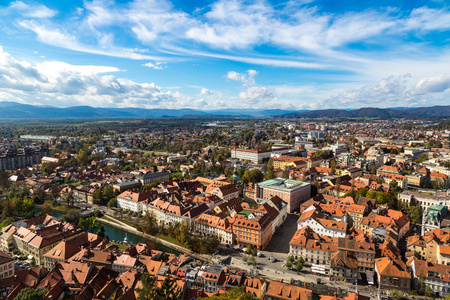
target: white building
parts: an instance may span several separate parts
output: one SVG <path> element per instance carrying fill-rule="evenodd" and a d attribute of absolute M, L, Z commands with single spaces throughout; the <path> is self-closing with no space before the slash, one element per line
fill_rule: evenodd
<path fill-rule="evenodd" d="M 149 191 L 137 192 L 126 191 L 117 196 L 117 206 L 125 210 L 127 209 L 136 212 L 140 213 L 143 211 L 141 202 L 149 198 L 149 197 L 155 192 L 151 190 L 147 190 Z"/>
<path fill-rule="evenodd" d="M 347 223 L 332 220 L 328 220 L 323 218 L 322 219 L 320 214 L 314 209 L 306 211 L 302 214 L 298 221 L 297 228 L 301 229 L 306 226 L 308 226 L 316 233 L 322 236 L 336 237 L 337 238 L 342 237 L 346 237 Z"/>

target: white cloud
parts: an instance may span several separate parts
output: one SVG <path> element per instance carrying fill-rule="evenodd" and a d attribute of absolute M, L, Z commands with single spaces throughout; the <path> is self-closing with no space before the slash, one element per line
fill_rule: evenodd
<path fill-rule="evenodd" d="M 20 21 L 18 24 L 24 28 L 28 29 L 36 33 L 39 40 L 47 44 L 80 52 L 109 56 L 141 60 L 159 60 L 162 58 L 160 57 L 148 55 L 137 52 L 136 49 L 122 48 L 110 48 L 107 50 L 102 50 L 101 48 L 83 44 L 78 41 L 76 37 L 62 30 L 56 29 L 51 29 L 45 26 L 36 23 L 32 21 Z"/>
<path fill-rule="evenodd" d="M 168 67 L 164 64 L 166 63 L 164 62 L 157 61 L 153 63 L 152 62 L 148 62 L 148 63 L 142 65 L 156 70 L 162 70 Z"/>
<path fill-rule="evenodd" d="M 416 94 L 422 95 L 432 93 L 440 93 L 450 89 L 450 75 L 443 75 L 439 76 L 429 77 L 423 79 L 418 82 L 413 90 L 413 93 Z"/>
<path fill-rule="evenodd" d="M 27 4 L 21 1 L 12 1 L 7 9 L 8 10 L 15 10 L 20 12 L 23 16 L 33 18 L 50 18 L 56 15 L 57 11 L 50 9 L 49 8 L 45 6 L 40 4 L 32 5 Z"/>
<path fill-rule="evenodd" d="M 200 94 L 203 95 L 208 96 L 212 95 L 212 93 L 209 89 L 205 88 L 202 88 Z"/>
<path fill-rule="evenodd" d="M 236 81 L 238 81 L 244 84 L 245 85 L 254 85 L 255 83 L 254 77 L 258 74 L 258 72 L 254 70 L 251 69 L 247 71 L 246 74 L 242 74 L 234 71 L 230 71 L 228 72 L 226 77 L 231 80 Z"/>
<path fill-rule="evenodd" d="M 195 107 L 204 108 L 206 102 L 202 99 L 195 99 L 177 92 L 165 91 L 154 83 L 140 83 L 117 77 L 108 73 L 119 72 L 118 68 L 106 66 L 71 65 L 63 62 L 48 61 L 34 65 L 25 61 L 18 61 L 0 47 L 0 96 L 2 100 L 17 101 L 28 103 L 49 104 L 58 106 L 89 105 L 93 106 L 134 107 Z M 36 101 L 37 97 L 41 97 L 41 101 Z"/>
<path fill-rule="evenodd" d="M 240 73 L 233 71 L 229 71 L 226 76 L 230 80 L 241 82 L 242 86 L 246 89 L 238 94 L 236 105 L 240 107 L 251 108 L 272 107 L 278 99 L 270 88 L 263 86 L 257 85 L 255 81 L 255 77 L 259 72 L 250 68 L 246 73 Z"/>

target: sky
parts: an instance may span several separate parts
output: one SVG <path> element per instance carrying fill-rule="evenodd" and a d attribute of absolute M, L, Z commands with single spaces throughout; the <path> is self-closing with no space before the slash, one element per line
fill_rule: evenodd
<path fill-rule="evenodd" d="M 307 110 L 332 108 L 389 107 L 410 107 L 450 105 L 450 0 L 396 0 L 298 0 L 294 1 L 172 0 L 86 0 L 2 1 L 0 5 L 0 101 L 11 101 L 30 104 L 63 107 L 86 105 L 97 107 L 188 108 L 205 110 L 216 109 L 274 109 Z"/>

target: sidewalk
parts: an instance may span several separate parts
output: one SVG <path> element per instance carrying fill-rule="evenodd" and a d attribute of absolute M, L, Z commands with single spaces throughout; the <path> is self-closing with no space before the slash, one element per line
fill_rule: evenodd
<path fill-rule="evenodd" d="M 106 216 L 115 221 L 112 221 L 100 218 L 96 219 L 101 223 L 104 223 L 108 225 L 128 232 L 142 237 L 146 239 L 165 246 L 173 249 L 197 259 L 207 262 L 211 261 L 212 257 L 211 255 L 199 254 L 183 247 L 169 242 L 158 238 L 148 234 L 146 234 L 127 224 L 122 222 L 114 217 L 110 215 L 106 214 Z"/>

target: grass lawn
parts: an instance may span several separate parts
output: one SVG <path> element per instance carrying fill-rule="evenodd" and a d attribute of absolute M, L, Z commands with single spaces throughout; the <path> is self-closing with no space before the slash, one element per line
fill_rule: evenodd
<path fill-rule="evenodd" d="M 51 205 L 51 209 L 55 211 L 66 213 L 69 209 L 73 209 L 81 212 L 81 209 L 75 207 L 71 207 L 67 205 L 60 205 L 62 204 L 53 205 L 52 202 L 46 202 L 43 204 L 48 203 Z M 42 205 L 37 205 L 38 207 L 42 207 Z"/>
<path fill-rule="evenodd" d="M 116 242 L 112 242 L 110 243 L 106 246 L 115 245 L 120 249 L 123 250 L 127 250 L 129 247 L 127 245 L 123 244 L 115 243 Z"/>
<path fill-rule="evenodd" d="M 180 242 L 174 238 L 164 235 L 160 234 L 157 234 L 156 237 L 166 241 L 177 245 L 182 246 Z"/>
<path fill-rule="evenodd" d="M 111 218 L 105 215 L 100 218 L 113 222 L 118 223 L 116 219 Z"/>

